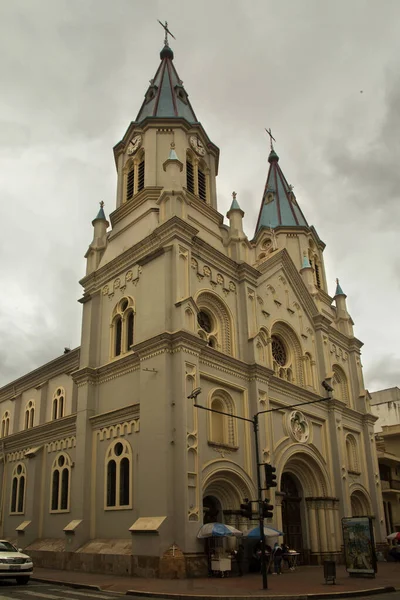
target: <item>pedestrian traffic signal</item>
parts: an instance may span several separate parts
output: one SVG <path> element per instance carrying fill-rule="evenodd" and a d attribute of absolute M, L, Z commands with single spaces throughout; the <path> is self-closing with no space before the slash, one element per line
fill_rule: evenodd
<path fill-rule="evenodd" d="M 242 516 L 248 518 L 248 519 L 252 519 L 252 505 L 250 501 L 246 498 L 245 498 L 243 503 L 240 506 L 240 511 Z"/>
<path fill-rule="evenodd" d="M 265 469 L 265 474 L 266 486 L 267 488 L 276 487 L 277 485 L 275 471 L 276 473 L 276 468 L 274 467 L 270 464 L 267 463 L 264 465 Z"/>
<path fill-rule="evenodd" d="M 270 504 L 269 503 L 269 499 L 267 499 L 263 501 L 262 505 L 262 509 L 263 517 L 266 519 L 273 518 L 273 512 L 274 506 Z"/>

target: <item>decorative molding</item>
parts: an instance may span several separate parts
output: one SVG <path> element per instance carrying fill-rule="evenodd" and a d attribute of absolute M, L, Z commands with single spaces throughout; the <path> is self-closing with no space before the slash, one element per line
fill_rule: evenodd
<path fill-rule="evenodd" d="M 47 443 L 45 446 L 48 453 L 64 451 L 69 450 L 76 447 L 76 440 L 75 436 L 70 436 L 72 437 L 68 437 Z"/>
<path fill-rule="evenodd" d="M 67 437 L 75 434 L 76 420 L 76 413 L 56 420 L 50 421 L 44 424 L 15 433 L 8 436 L 2 440 L 7 451 L 21 450 L 22 448 L 38 446 L 51 442 L 56 438 Z"/>
<path fill-rule="evenodd" d="M 140 419 L 138 418 L 127 421 L 122 422 L 95 430 L 95 433 L 100 441 L 109 440 L 119 438 L 134 433 L 138 433 L 140 430 Z"/>
<path fill-rule="evenodd" d="M 103 427 L 110 426 L 127 421 L 131 419 L 138 420 L 140 415 L 140 403 L 134 404 L 103 413 L 99 414 L 89 418 L 89 420 L 94 430 L 95 429 L 99 429 Z"/>

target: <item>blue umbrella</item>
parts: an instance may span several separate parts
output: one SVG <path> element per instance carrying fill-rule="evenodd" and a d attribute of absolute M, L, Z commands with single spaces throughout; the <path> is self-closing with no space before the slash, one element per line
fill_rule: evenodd
<path fill-rule="evenodd" d="M 264 526 L 264 535 L 267 537 L 275 537 L 284 536 L 283 532 L 272 527 L 266 526 Z M 260 532 L 260 528 L 259 526 L 247 532 L 246 537 L 255 538 L 259 538 L 261 537 Z"/>
<path fill-rule="evenodd" d="M 242 532 L 232 526 L 221 523 L 209 523 L 202 526 L 197 534 L 197 538 L 221 537 L 232 536 L 243 536 Z"/>

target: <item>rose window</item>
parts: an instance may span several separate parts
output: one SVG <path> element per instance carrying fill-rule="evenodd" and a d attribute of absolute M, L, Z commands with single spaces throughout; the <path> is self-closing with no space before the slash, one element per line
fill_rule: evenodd
<path fill-rule="evenodd" d="M 272 336 L 272 355 L 274 360 L 278 365 L 283 366 L 287 363 L 287 355 L 285 347 L 283 343 L 278 337 Z"/>
<path fill-rule="evenodd" d="M 212 322 L 210 317 L 207 312 L 201 311 L 200 311 L 197 318 L 198 322 L 198 324 L 202 330 L 203 329 L 206 333 L 211 333 L 212 329 L 213 329 L 212 324 Z"/>

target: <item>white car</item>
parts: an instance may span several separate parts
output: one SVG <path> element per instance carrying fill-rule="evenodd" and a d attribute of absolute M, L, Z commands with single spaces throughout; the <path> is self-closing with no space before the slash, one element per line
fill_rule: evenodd
<path fill-rule="evenodd" d="M 23 584 L 27 584 L 33 572 L 33 563 L 31 558 L 25 554 L 22 553 L 21 549 L 17 549 L 13 544 L 5 540 L 0 540 L 0 580 L 5 579 L 16 579 L 17 583 Z"/>

